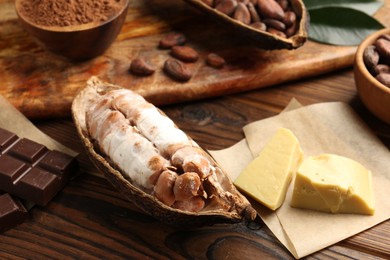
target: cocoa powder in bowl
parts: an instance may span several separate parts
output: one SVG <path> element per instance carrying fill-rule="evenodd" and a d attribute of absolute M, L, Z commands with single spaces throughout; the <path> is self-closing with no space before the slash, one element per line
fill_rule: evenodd
<path fill-rule="evenodd" d="M 16 10 L 20 23 L 28 33 L 36 39 L 38 43 L 46 49 L 52 52 L 77 61 L 91 59 L 101 54 L 113 43 L 120 31 L 126 19 L 129 0 L 16 0 L 15 3 Z"/>
<path fill-rule="evenodd" d="M 66 26 L 79 25 L 90 23 L 98 24 L 107 20 L 119 12 L 123 7 L 124 1 L 120 0 L 22 0 L 20 3 L 19 12 L 30 21 L 36 25 L 47 26 L 57 26 L 62 27 Z"/>

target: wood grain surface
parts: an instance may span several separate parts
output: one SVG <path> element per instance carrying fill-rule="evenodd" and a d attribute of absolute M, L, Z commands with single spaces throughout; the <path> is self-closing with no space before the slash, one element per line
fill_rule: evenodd
<path fill-rule="evenodd" d="M 276 85 L 282 83 L 326 73 L 351 66 L 356 48 L 324 45 L 308 42 L 302 47 L 296 50 L 263 51 L 255 47 L 247 40 L 223 24 L 214 21 L 183 1 L 155 0 L 131 0 L 126 21 L 119 36 L 112 46 L 102 56 L 86 62 L 74 63 L 45 51 L 19 25 L 14 8 L 14 0 L 0 0 L 0 72 L 1 84 L 0 93 L 26 115 L 31 118 L 61 117 L 69 115 L 71 101 L 90 76 L 96 75 L 105 80 L 135 90 L 157 105 L 163 105 L 201 99 Z M 199 61 L 191 65 L 194 72 L 193 78 L 188 83 L 179 83 L 170 79 L 161 70 L 164 62 L 169 56 L 169 52 L 157 49 L 158 41 L 167 33 L 174 31 L 183 32 L 188 38 L 188 45 L 193 47 L 201 53 Z M 131 59 L 140 56 L 148 57 L 159 69 L 152 77 L 139 77 L 129 74 L 128 70 Z M 215 52 L 226 58 L 227 64 L 223 69 L 217 70 L 205 65 L 205 56 L 211 52 Z M 384 25 L 390 26 L 390 1 L 388 0 L 376 16 Z"/>
<path fill-rule="evenodd" d="M 130 202 L 125 200 L 97 171 L 84 153 L 72 121 L 68 118 L 33 121 L 40 129 L 62 143 L 80 152 L 80 160 L 83 172 L 73 180 L 45 207 L 36 207 L 31 210 L 31 218 L 23 224 L 0 235 L 0 259 L 43 259 L 47 258 L 64 259 L 228 259 L 293 259 L 292 255 L 283 247 L 263 223 L 248 226 L 244 223 L 238 224 L 176 229 L 162 224 L 141 212 Z M 371 115 L 363 106 L 356 93 L 352 70 L 347 69 L 317 77 L 272 87 L 206 100 L 166 106 L 161 107 L 179 126 L 206 149 L 222 149 L 234 144 L 243 138 L 242 127 L 248 123 L 278 114 L 294 97 L 304 105 L 330 101 L 342 101 L 350 104 L 390 150 L 390 126 L 382 123 Z M 311 255 L 305 259 L 390 259 L 390 221 L 388 220 L 372 228 Z"/>

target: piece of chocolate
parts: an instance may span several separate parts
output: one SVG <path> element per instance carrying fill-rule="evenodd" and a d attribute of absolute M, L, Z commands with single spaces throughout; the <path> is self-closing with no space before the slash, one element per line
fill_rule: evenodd
<path fill-rule="evenodd" d="M 28 217 L 28 212 L 27 210 L 21 202 L 16 198 L 6 193 L 1 194 L 3 193 L 0 192 L 0 232 L 3 232 L 20 224 Z"/>
<path fill-rule="evenodd" d="M 8 131 L 0 128 L 0 189 L 18 197 L 32 202 L 42 206 L 46 205 L 64 186 L 71 176 L 77 172 L 78 165 L 75 158 L 61 152 L 49 150 L 43 145 L 26 138 L 20 138 Z"/>

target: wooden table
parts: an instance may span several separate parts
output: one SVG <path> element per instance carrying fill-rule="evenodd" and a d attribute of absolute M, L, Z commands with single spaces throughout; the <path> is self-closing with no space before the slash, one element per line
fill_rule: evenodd
<path fill-rule="evenodd" d="M 243 138 L 242 127 L 248 123 L 278 114 L 294 97 L 304 105 L 329 101 L 343 101 L 349 103 L 390 149 L 390 127 L 375 119 L 364 107 L 357 96 L 351 66 L 353 49 L 317 45 L 310 42 L 298 52 L 271 54 L 255 51 L 256 63 L 251 60 L 250 66 L 242 67 L 243 59 L 235 55 L 236 45 L 225 38 L 213 37 L 214 41 L 204 43 L 202 36 L 208 38 L 217 30 L 205 31 L 202 24 L 212 24 L 198 17 L 198 12 L 178 1 L 165 0 L 131 1 L 131 11 L 118 40 L 107 54 L 89 63 L 74 66 L 56 58 L 39 48 L 17 23 L 12 0 L 0 0 L 0 73 L 2 81 L 0 92 L 22 111 L 32 117 L 47 116 L 53 118 L 33 121 L 41 130 L 60 142 L 79 152 L 82 173 L 73 180 L 45 207 L 34 207 L 30 212 L 31 218 L 19 226 L 0 235 L 0 259 L 80 258 L 85 259 L 260 259 L 268 258 L 294 259 L 264 224 L 249 227 L 244 224 L 218 225 L 208 227 L 176 229 L 162 224 L 142 212 L 119 194 L 99 173 L 85 155 L 72 121 L 69 117 L 58 119 L 58 115 L 68 114 L 71 101 L 78 88 L 92 73 L 106 75 L 114 83 L 132 82 L 141 93 L 155 101 L 163 95 L 167 102 L 161 107 L 178 125 L 206 149 L 221 149 L 231 146 Z M 129 60 L 137 53 L 152 52 L 159 61 L 165 59 L 167 54 L 154 49 L 160 38 L 173 28 L 190 35 L 190 44 L 198 48 L 204 57 L 209 50 L 223 51 L 230 62 L 217 79 L 206 69 L 198 70 L 196 81 L 191 81 L 187 84 L 177 84 L 167 80 L 161 73 L 157 74 L 157 84 L 133 78 L 127 72 Z M 344 259 L 348 258 L 367 259 L 390 258 L 390 220 L 314 254 L 307 258 Z M 386 24 L 390 24 L 388 17 L 389 0 L 379 15 Z M 238 93 L 230 96 L 212 97 L 224 93 Z M 166 104 L 184 100 L 184 103 L 173 105 Z M 253 58 L 253 53 L 249 52 L 244 58 Z M 334 70 L 338 70 L 327 75 L 316 76 Z M 212 99 L 191 100 L 208 96 Z M 154 85 L 160 86 L 156 94 Z M 279 71 L 283 72 L 282 77 L 278 77 Z M 194 35 L 202 40 L 195 41 Z"/>
<path fill-rule="evenodd" d="M 264 224 L 248 227 L 244 224 L 206 226 L 208 227 L 176 229 L 162 224 L 141 212 L 134 206 L 123 198 L 104 178 L 97 176 L 99 174 L 84 154 L 71 118 L 33 121 L 40 129 L 57 140 L 81 153 L 80 160 L 83 172 L 73 180 L 45 207 L 36 207 L 31 210 L 31 218 L 19 226 L 0 235 L 0 258 L 29 258 L 40 259 L 44 258 L 129 259 L 261 259 L 266 258 L 293 259 L 292 255 L 283 247 Z M 278 114 L 292 98 L 296 98 L 304 105 L 329 101 L 343 101 L 349 103 L 390 149 L 390 126 L 382 123 L 375 118 L 364 108 L 356 93 L 352 69 L 347 69 L 318 77 L 243 93 L 205 100 L 161 107 L 175 122 L 201 145 L 208 149 L 221 149 L 232 145 L 243 138 L 242 127 L 250 122 Z M 348 258 L 359 259 L 390 258 L 390 220 L 309 256 L 308 259 L 344 259 Z"/>

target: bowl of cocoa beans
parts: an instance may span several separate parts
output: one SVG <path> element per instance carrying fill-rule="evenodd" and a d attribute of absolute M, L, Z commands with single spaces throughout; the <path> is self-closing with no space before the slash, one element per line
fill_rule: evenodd
<path fill-rule="evenodd" d="M 100 55 L 109 48 L 116 38 L 120 31 L 126 18 L 129 2 L 129 0 L 81 0 L 77 1 L 61 0 L 43 0 L 39 1 L 23 0 L 15 0 L 15 9 L 21 25 L 36 41 L 39 45 L 53 53 L 63 56 L 71 60 L 80 61 L 91 59 Z"/>
<path fill-rule="evenodd" d="M 360 98 L 369 111 L 385 123 L 390 124 L 390 28 L 386 28 L 374 33 L 361 42 L 355 54 L 354 73 L 356 87 Z"/>

